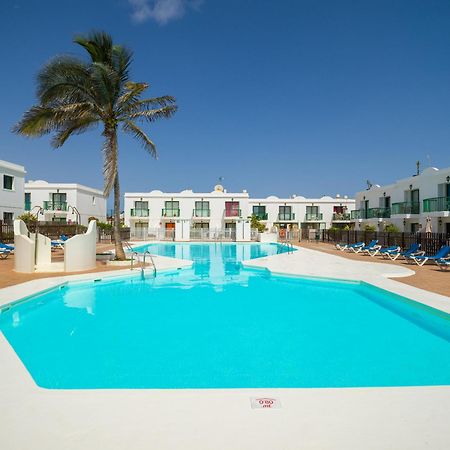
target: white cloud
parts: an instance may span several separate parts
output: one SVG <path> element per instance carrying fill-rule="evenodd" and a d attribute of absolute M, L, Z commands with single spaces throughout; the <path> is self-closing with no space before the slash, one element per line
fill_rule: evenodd
<path fill-rule="evenodd" d="M 162 25 L 166 25 L 169 21 L 178 19 L 184 16 L 188 9 L 197 9 L 204 0 L 128 0 L 132 7 L 132 18 L 137 22 L 143 22 L 151 19 Z"/>

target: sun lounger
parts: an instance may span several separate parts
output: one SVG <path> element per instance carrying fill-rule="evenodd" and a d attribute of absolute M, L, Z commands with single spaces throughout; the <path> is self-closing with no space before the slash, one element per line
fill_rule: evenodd
<path fill-rule="evenodd" d="M 405 259 L 407 259 L 412 256 L 417 256 L 425 254 L 425 252 L 419 250 L 421 245 L 417 243 L 413 243 L 408 250 L 402 252 L 400 251 L 387 253 L 386 256 L 390 258 L 391 260 L 395 260 L 401 256 Z"/>
<path fill-rule="evenodd" d="M 450 246 L 444 246 L 434 255 L 426 255 L 412 256 L 408 258 L 408 261 L 414 261 L 417 265 L 422 266 L 428 261 L 435 261 L 447 258 L 450 253 Z"/>
<path fill-rule="evenodd" d="M 373 257 L 377 255 L 380 256 L 386 257 L 390 253 L 399 252 L 401 247 L 397 246 L 392 246 L 383 248 L 380 246 L 375 246 L 374 248 L 367 251 L 371 257 Z"/>
<path fill-rule="evenodd" d="M 355 253 L 359 253 L 363 252 L 365 253 L 370 250 L 374 249 L 376 246 L 377 248 L 378 240 L 372 240 L 368 245 L 355 248 L 353 248 L 349 249 Z M 379 247 L 381 247 L 380 245 Z"/>
<path fill-rule="evenodd" d="M 7 259 L 7 258 L 11 253 L 11 251 L 3 248 L 0 248 L 0 259 Z"/>
<path fill-rule="evenodd" d="M 55 240 L 51 241 L 51 248 L 52 250 L 57 249 L 64 249 L 64 241 L 58 240 Z"/>
<path fill-rule="evenodd" d="M 445 270 L 447 270 L 450 266 L 450 257 L 446 257 L 448 258 L 443 258 L 436 260 L 436 264 L 438 265 L 440 269 Z"/>
<path fill-rule="evenodd" d="M 354 244 L 347 244 L 343 243 L 339 244 L 336 244 L 336 248 L 341 251 L 350 251 L 351 248 L 355 248 L 362 247 L 366 244 L 363 242 L 358 242 Z"/>
<path fill-rule="evenodd" d="M 14 251 L 14 247 L 13 245 L 5 244 L 0 242 L 0 249 L 5 250 L 9 250 L 12 254 Z"/>

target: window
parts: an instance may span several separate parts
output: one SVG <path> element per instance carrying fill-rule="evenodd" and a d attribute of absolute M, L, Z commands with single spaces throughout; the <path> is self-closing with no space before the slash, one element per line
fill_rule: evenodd
<path fill-rule="evenodd" d="M 179 201 L 165 201 L 165 203 L 164 216 L 169 217 L 179 217 L 180 213 L 179 206 Z"/>
<path fill-rule="evenodd" d="M 209 202 L 207 201 L 196 201 L 195 204 L 195 210 L 194 215 L 197 217 L 209 217 Z"/>
<path fill-rule="evenodd" d="M 135 201 L 135 209 L 140 210 L 144 210 L 148 209 L 148 201 Z"/>
<path fill-rule="evenodd" d="M 261 219 L 263 220 L 267 218 L 266 212 L 266 208 L 265 206 L 257 205 L 255 206 L 253 206 L 253 215 L 257 217 L 261 220 Z"/>
<path fill-rule="evenodd" d="M 92 198 L 92 205 L 96 206 L 95 205 L 96 203 L 96 199 L 94 195 Z"/>
<path fill-rule="evenodd" d="M 7 175 L 3 175 L 3 189 L 8 190 L 13 190 L 14 178 L 13 176 Z"/>
<path fill-rule="evenodd" d="M 317 206 L 306 206 L 306 213 L 309 214 L 317 216 L 319 212 L 319 207 Z"/>
<path fill-rule="evenodd" d="M 25 211 L 30 211 L 31 209 L 31 193 L 25 193 L 24 197 Z"/>
<path fill-rule="evenodd" d="M 3 215 L 3 219 L 4 223 L 11 224 L 13 222 L 14 218 L 14 214 L 11 212 L 4 212 Z"/>
<path fill-rule="evenodd" d="M 292 215 L 291 210 L 292 212 L 292 207 L 290 206 L 285 206 L 287 205 L 283 206 L 279 206 L 279 220 L 291 220 L 293 216 Z"/>
<path fill-rule="evenodd" d="M 239 202 L 232 201 L 229 201 L 225 202 L 225 208 L 226 216 L 229 217 L 239 217 L 240 213 L 239 212 Z"/>
<path fill-rule="evenodd" d="M 51 194 L 53 210 L 61 210 L 65 211 L 67 209 L 66 200 L 66 193 L 55 193 Z"/>

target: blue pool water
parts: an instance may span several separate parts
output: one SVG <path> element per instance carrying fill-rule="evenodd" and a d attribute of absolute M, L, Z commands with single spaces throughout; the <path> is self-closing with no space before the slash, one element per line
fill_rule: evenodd
<path fill-rule="evenodd" d="M 276 245 L 240 244 L 152 244 L 149 249 L 152 253 L 196 260 L 193 268 L 163 273 L 146 279 L 136 276 L 120 279 L 72 284 L 47 292 L 16 305 L 0 314 L 0 329 L 39 386 L 50 388 L 273 388 L 450 385 L 450 316 L 440 312 L 367 285 L 355 283 L 273 276 L 265 271 L 243 269 L 239 261 L 277 253 L 284 250 Z"/>

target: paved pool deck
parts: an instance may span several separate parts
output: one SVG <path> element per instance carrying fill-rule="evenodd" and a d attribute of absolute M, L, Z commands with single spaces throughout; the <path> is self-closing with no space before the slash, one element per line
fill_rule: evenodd
<path fill-rule="evenodd" d="M 254 449 L 299 450 L 448 450 L 450 446 L 450 386 L 420 387 L 320 389 L 110 390 L 45 390 L 36 385 L 6 339 L 0 333 L 0 449 L 5 450 L 98 450 L 141 450 L 250 450 Z M 391 287 L 396 293 L 399 285 L 411 289 L 408 296 L 447 310 L 450 298 L 422 291 L 395 281 L 395 277 L 409 276 L 408 269 L 369 262 L 353 262 L 347 259 L 306 249 L 302 249 L 292 254 L 283 254 L 252 261 L 245 264 L 290 274 L 359 280 Z M 98 273 L 38 280 L 0 290 L 0 297 L 3 304 L 54 283 L 63 283 L 73 279 L 91 279 L 102 277 Z M 281 409 L 251 409 L 251 397 L 270 397 L 280 400 Z M 182 261 L 166 261 L 167 266 L 179 267 Z M 119 275 L 127 270 L 103 274 L 107 276 Z"/>

